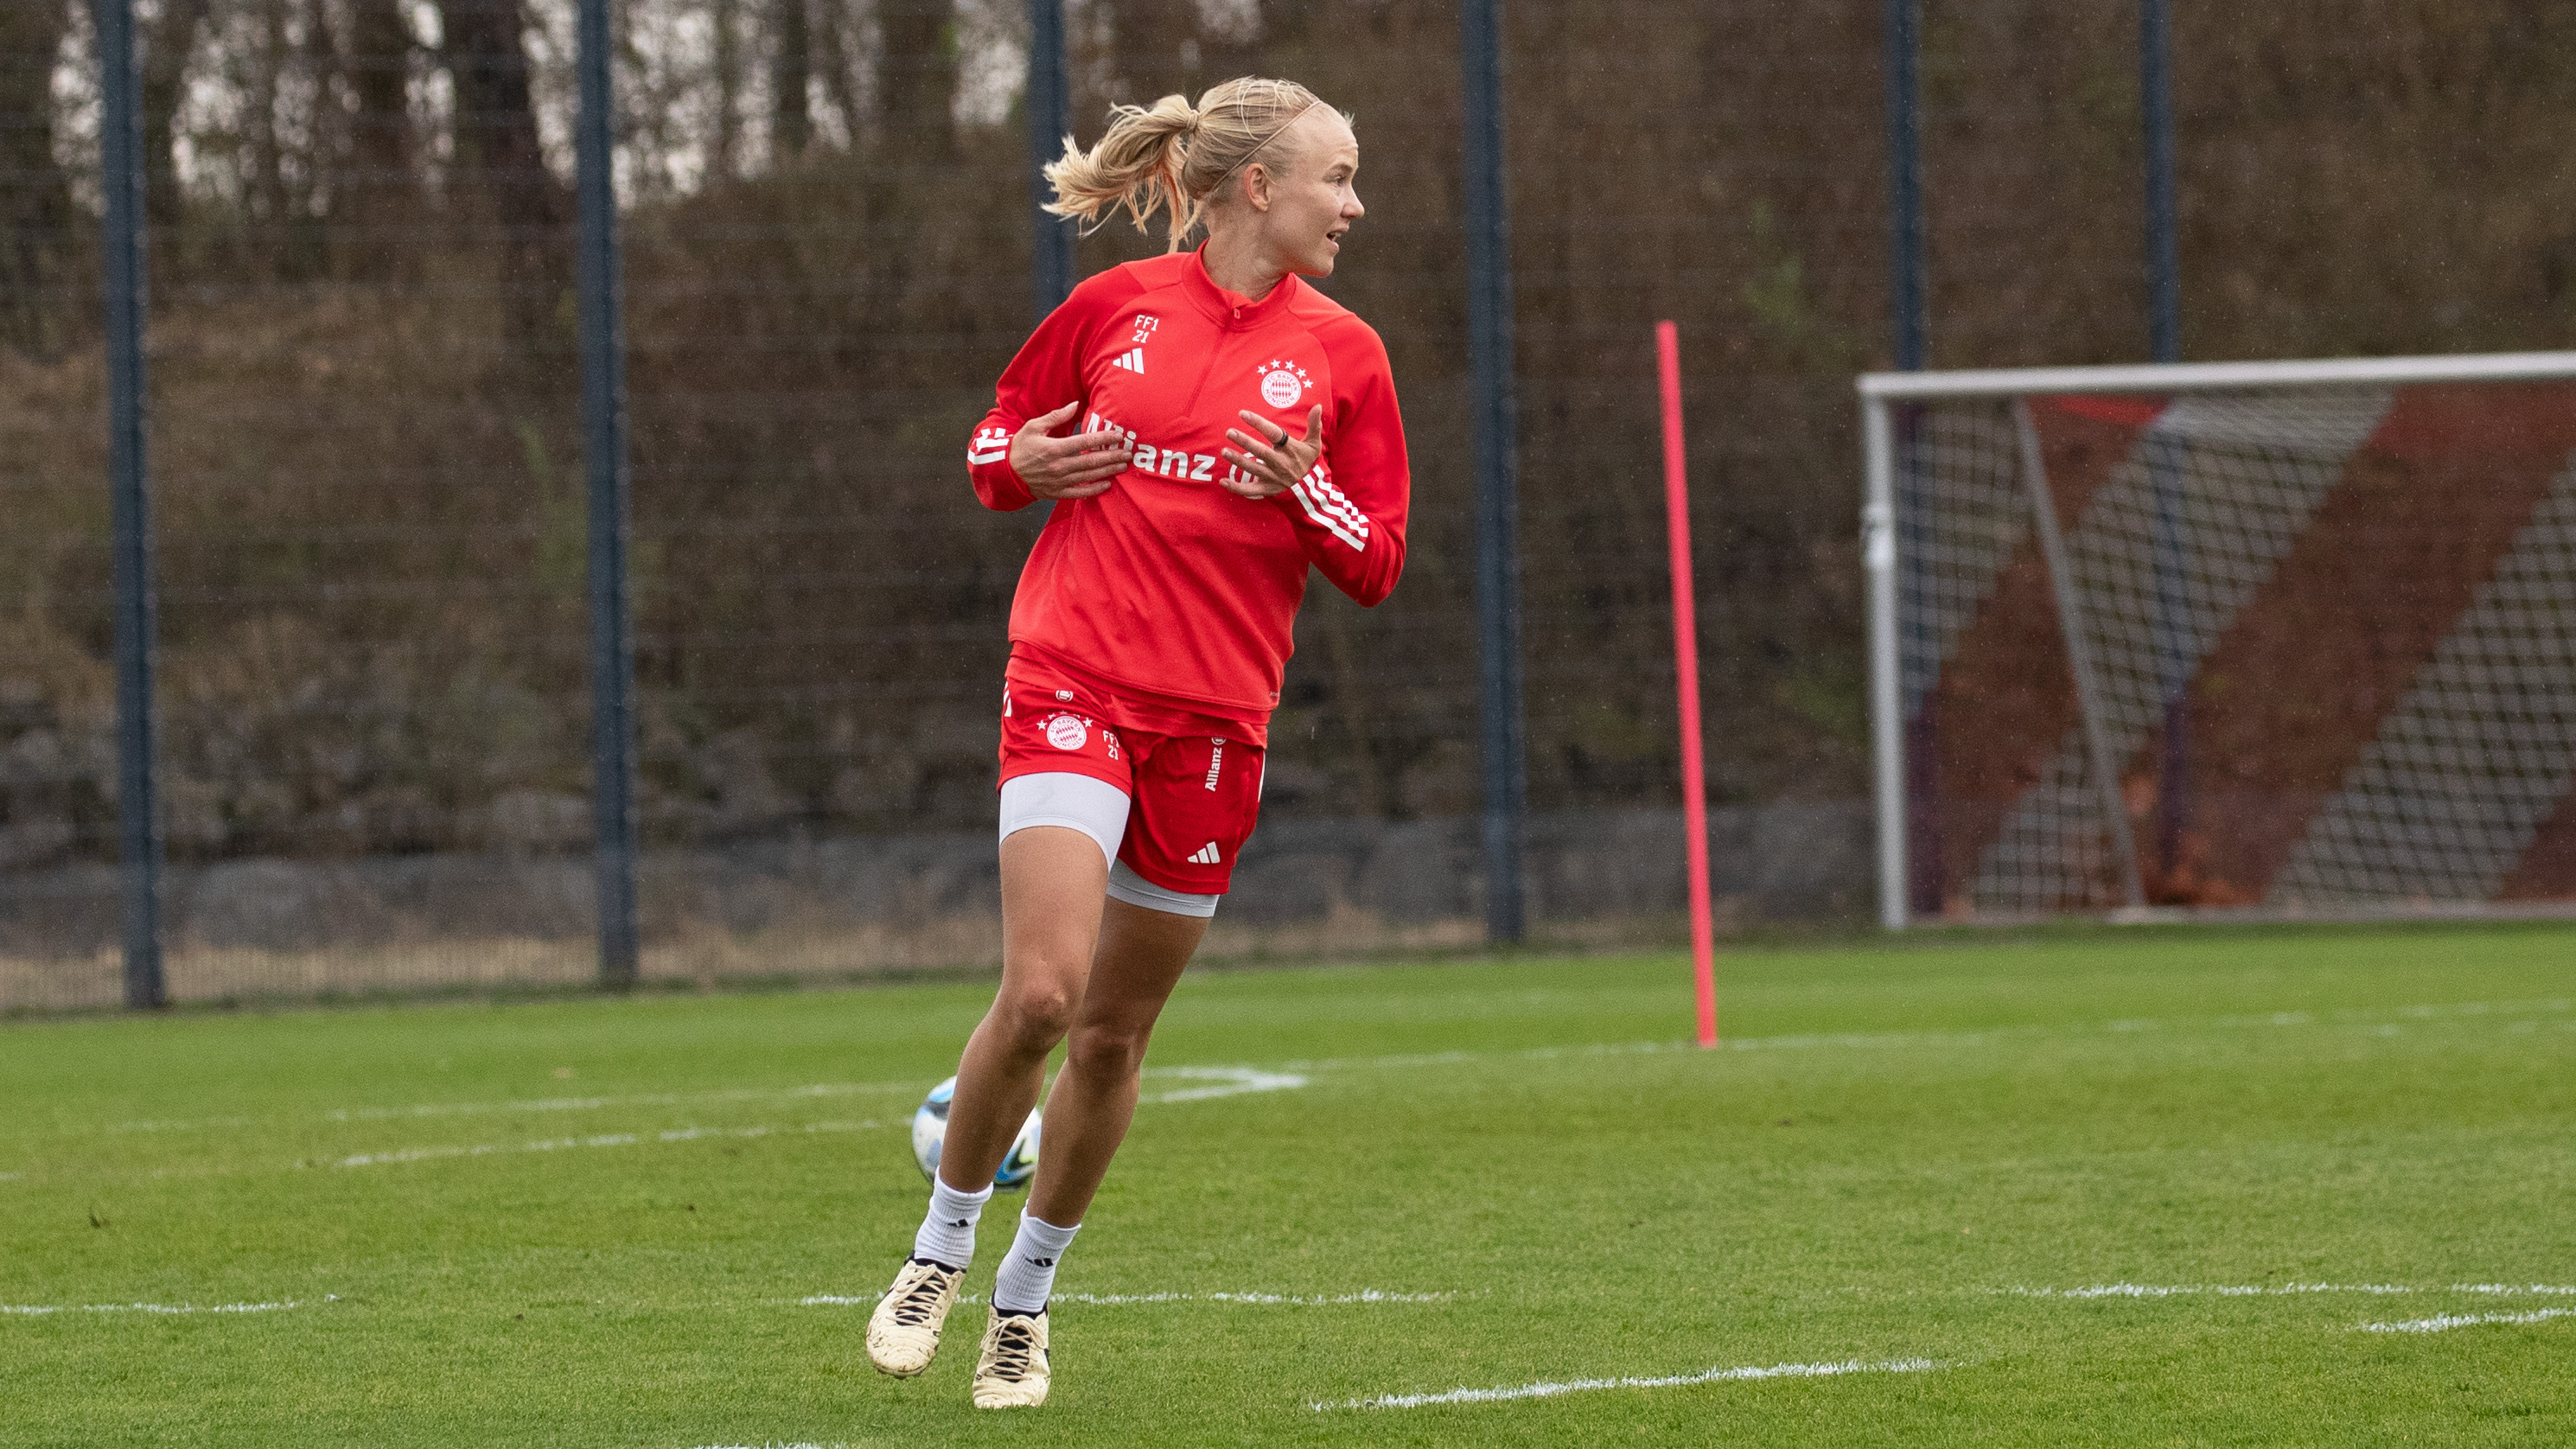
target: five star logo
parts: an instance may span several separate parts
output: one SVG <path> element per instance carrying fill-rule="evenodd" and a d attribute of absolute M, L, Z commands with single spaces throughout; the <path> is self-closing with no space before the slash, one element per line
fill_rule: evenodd
<path fill-rule="evenodd" d="M 1305 369 L 1291 361 L 1273 359 L 1256 368 L 1262 400 L 1273 408 L 1287 408 L 1295 406 L 1302 400 L 1311 381 Z"/>

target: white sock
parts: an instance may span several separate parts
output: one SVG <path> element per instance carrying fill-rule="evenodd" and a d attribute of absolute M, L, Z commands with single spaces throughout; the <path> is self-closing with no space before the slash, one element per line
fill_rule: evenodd
<path fill-rule="evenodd" d="M 994 1190 L 990 1184 L 973 1193 L 959 1191 L 934 1176 L 930 1206 L 915 1239 L 913 1255 L 959 1271 L 970 1265 L 974 1252 L 976 1222 Z"/>
<path fill-rule="evenodd" d="M 1032 1314 L 1045 1310 L 1061 1257 L 1081 1225 L 1060 1227 L 1038 1220 L 1024 1211 L 1012 1247 L 997 1275 L 991 1303 L 999 1312 Z"/>

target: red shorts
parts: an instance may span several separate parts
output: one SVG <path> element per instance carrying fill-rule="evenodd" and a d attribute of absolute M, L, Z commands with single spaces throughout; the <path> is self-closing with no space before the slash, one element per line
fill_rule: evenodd
<path fill-rule="evenodd" d="M 1214 895 L 1226 892 L 1237 855 L 1256 826 L 1266 751 L 1244 738 L 1244 725 L 1210 716 L 1176 715 L 1168 709 L 1128 707 L 1105 685 L 1016 650 L 1007 666 L 999 752 L 1001 781 L 1043 772 L 1072 772 L 1098 778 L 1127 794 L 1131 805 L 1117 857 L 1144 880 L 1174 892 Z M 1139 717 L 1160 728 L 1149 730 L 1132 724 Z"/>

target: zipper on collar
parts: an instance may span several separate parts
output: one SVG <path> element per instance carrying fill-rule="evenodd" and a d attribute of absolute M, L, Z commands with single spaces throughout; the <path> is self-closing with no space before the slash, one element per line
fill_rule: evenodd
<path fill-rule="evenodd" d="M 1206 305 L 1203 309 L 1228 332 L 1240 331 L 1263 322 L 1270 313 L 1284 305 L 1283 290 L 1293 287 L 1297 280 L 1294 275 L 1283 275 L 1268 294 L 1257 301 L 1246 299 L 1215 282 L 1206 269 L 1203 244 L 1192 252 L 1193 264 L 1188 285 Z"/>

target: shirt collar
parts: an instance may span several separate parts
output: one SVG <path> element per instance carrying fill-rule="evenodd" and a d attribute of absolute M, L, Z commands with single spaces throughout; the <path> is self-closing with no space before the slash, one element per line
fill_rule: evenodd
<path fill-rule="evenodd" d="M 1193 263 L 1187 270 L 1189 292 L 1205 312 L 1221 324 L 1233 327 L 1248 327 L 1284 310 L 1301 284 L 1300 279 L 1293 274 L 1286 275 L 1260 300 L 1254 301 L 1215 282 L 1205 265 L 1203 241 L 1193 252 Z"/>

